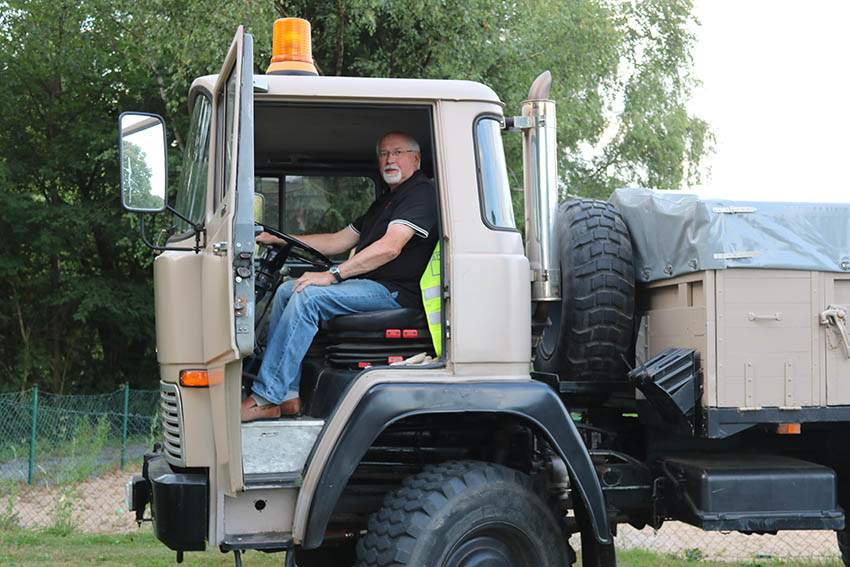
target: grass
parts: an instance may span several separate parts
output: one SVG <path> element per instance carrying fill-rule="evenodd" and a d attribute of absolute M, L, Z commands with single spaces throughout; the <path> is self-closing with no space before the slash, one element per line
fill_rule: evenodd
<path fill-rule="evenodd" d="M 123 567 L 142 564 L 147 567 L 176 567 L 176 554 L 158 541 L 149 531 L 125 535 L 94 535 L 74 533 L 62 536 L 41 531 L 0 531 L 0 566 L 31 567 L 62 567 L 73 566 Z M 189 567 L 232 567 L 235 563 L 232 553 L 223 554 L 216 549 L 209 549 L 204 552 L 186 552 L 183 565 Z M 243 565 L 247 567 L 282 566 L 284 559 L 283 553 L 271 554 L 253 551 L 243 554 Z"/>
<path fill-rule="evenodd" d="M 0 532 L 0 564 L 18 567 L 60 567 L 72 566 L 124 567 L 130 565 L 143 565 L 153 567 L 175 566 L 175 553 L 165 547 L 148 531 L 124 535 L 92 535 L 73 533 L 64 536 L 42 531 L 11 530 Z M 826 560 L 800 559 L 783 560 L 754 557 L 746 561 L 728 562 L 707 561 L 694 552 L 677 555 L 663 554 L 640 550 L 620 550 L 617 555 L 618 566 L 634 567 L 843 567 L 839 559 Z M 209 549 L 204 552 L 186 552 L 183 565 L 190 567 L 229 567 L 234 565 L 233 553 L 223 554 L 216 549 Z M 282 566 L 285 555 L 249 551 L 243 557 L 243 565 L 247 567 Z"/>

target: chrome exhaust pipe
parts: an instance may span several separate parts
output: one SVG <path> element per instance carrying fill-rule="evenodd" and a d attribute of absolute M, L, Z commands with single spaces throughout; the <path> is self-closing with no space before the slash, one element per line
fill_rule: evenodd
<path fill-rule="evenodd" d="M 526 254 L 530 264 L 532 281 L 532 300 L 540 302 L 561 300 L 560 268 L 554 224 L 554 220 L 558 204 L 558 192 L 556 124 L 555 101 L 548 99 L 551 86 L 551 72 L 545 71 L 535 80 L 530 89 L 528 99 L 521 104 L 521 116 L 515 119 L 514 126 L 522 130 L 526 245 Z"/>

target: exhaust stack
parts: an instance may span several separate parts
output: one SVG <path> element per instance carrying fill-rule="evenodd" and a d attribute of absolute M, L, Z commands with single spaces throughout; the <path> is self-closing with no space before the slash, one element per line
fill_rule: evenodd
<path fill-rule="evenodd" d="M 514 119 L 514 127 L 521 129 L 523 138 L 523 158 L 525 209 L 526 253 L 532 273 L 532 300 L 537 302 L 556 301 L 561 299 L 560 266 L 554 229 L 554 220 L 558 204 L 558 191 L 556 125 L 555 101 L 548 99 L 551 86 L 551 72 L 545 71 L 535 80 L 530 89 L 528 99 L 521 104 L 521 116 Z"/>

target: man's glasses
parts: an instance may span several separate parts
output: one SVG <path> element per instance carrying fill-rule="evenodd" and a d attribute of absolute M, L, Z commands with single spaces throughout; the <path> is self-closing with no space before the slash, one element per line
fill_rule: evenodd
<path fill-rule="evenodd" d="M 391 155 L 396 158 L 400 157 L 405 153 L 415 153 L 417 150 L 401 150 L 398 149 L 390 151 L 383 150 L 378 152 L 377 156 L 381 159 L 387 159 Z"/>

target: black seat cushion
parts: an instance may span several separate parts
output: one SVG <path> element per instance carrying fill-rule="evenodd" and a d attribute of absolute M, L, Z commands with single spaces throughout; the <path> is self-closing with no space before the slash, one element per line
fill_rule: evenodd
<path fill-rule="evenodd" d="M 344 331 L 382 331 L 386 329 L 405 329 L 428 328 L 424 312 L 418 309 L 408 308 L 398 308 L 365 312 L 337 316 L 326 323 L 323 327 L 327 332 Z"/>

